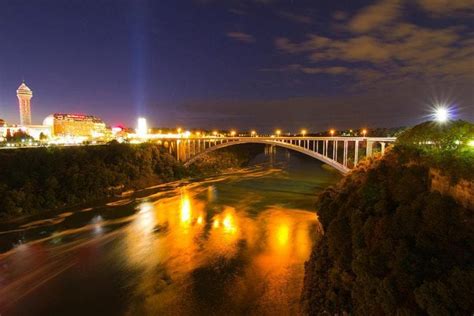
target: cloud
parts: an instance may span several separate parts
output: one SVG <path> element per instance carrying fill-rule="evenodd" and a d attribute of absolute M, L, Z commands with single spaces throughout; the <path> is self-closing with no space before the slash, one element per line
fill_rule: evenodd
<path fill-rule="evenodd" d="M 287 38 L 275 38 L 275 45 L 279 51 L 292 55 L 305 55 L 307 60 L 315 70 L 314 72 L 303 70 L 308 67 L 303 66 L 294 70 L 306 73 L 322 73 L 320 65 L 329 63 L 336 67 L 344 67 L 354 69 L 350 73 L 361 83 L 369 83 L 385 81 L 394 83 L 406 80 L 418 80 L 422 79 L 435 80 L 474 79 L 474 40 L 464 27 L 447 27 L 440 29 L 435 29 L 418 26 L 413 24 L 400 22 L 367 34 L 358 34 L 344 38 L 332 38 L 310 33 L 302 42 L 294 42 Z M 350 72 L 340 70 L 342 75 Z"/>
<path fill-rule="evenodd" d="M 433 14 L 438 15 L 450 14 L 457 13 L 461 13 L 466 14 L 464 13 L 473 14 L 474 12 L 474 0 L 419 0 L 417 1 L 421 8 Z"/>
<path fill-rule="evenodd" d="M 340 21 L 345 20 L 348 16 L 348 14 L 346 12 L 342 11 L 337 11 L 332 14 L 334 15 L 332 15 L 335 20 L 339 20 Z"/>
<path fill-rule="evenodd" d="M 228 32 L 226 35 L 230 38 L 245 43 L 254 43 L 255 41 L 255 39 L 253 35 L 247 33 L 239 32 Z"/>
<path fill-rule="evenodd" d="M 305 15 L 301 15 L 286 11 L 279 11 L 278 14 L 281 17 L 294 22 L 298 23 L 307 24 L 311 24 L 313 23 L 313 19 L 310 17 Z"/>
<path fill-rule="evenodd" d="M 328 74 L 337 75 L 346 73 L 351 73 L 351 70 L 349 68 L 341 66 L 327 67 L 313 67 L 305 66 L 298 64 L 292 64 L 277 68 L 265 68 L 260 71 L 289 72 L 299 72 L 307 74 Z"/>
<path fill-rule="evenodd" d="M 380 26 L 385 25 L 393 21 L 400 16 L 401 10 L 401 5 L 400 0 L 383 0 L 364 8 L 360 11 L 353 17 L 349 23 L 349 27 L 351 31 L 359 33 L 367 32 L 372 30 Z"/>

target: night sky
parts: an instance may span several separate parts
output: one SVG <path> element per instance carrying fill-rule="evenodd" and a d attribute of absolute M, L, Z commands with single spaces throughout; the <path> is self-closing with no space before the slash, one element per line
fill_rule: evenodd
<path fill-rule="evenodd" d="M 371 1 L 340 0 L 334 1 L 299 0 L 155 0 L 0 0 L 0 117 L 11 123 L 19 123 L 16 89 L 23 79 L 33 91 L 32 108 L 33 122 L 40 124 L 45 116 L 53 112 L 85 113 L 99 116 L 109 125 L 135 126 L 137 116 L 146 116 L 150 125 L 163 127 L 256 129 L 269 132 L 275 128 L 321 130 L 330 128 L 391 127 L 410 125 L 426 120 L 433 102 L 447 102 L 455 106 L 458 118 L 474 121 L 474 49 L 474 0 L 393 0 Z"/>

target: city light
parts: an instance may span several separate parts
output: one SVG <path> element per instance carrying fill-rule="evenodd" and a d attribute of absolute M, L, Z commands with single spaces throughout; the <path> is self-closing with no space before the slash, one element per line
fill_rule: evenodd
<path fill-rule="evenodd" d="M 307 131 L 308 130 L 304 129 L 300 131 L 302 132 L 301 133 L 303 137 L 306 135 Z"/>
<path fill-rule="evenodd" d="M 333 129 L 330 130 L 330 135 L 333 136 L 334 136 L 335 132 L 335 130 Z"/>
<path fill-rule="evenodd" d="M 451 119 L 451 111 L 449 107 L 443 106 L 438 106 L 434 108 L 434 111 L 432 115 L 435 120 L 439 123 L 444 123 Z"/>
<path fill-rule="evenodd" d="M 365 137 L 367 134 L 367 129 L 363 129 L 362 131 L 362 135 Z"/>
<path fill-rule="evenodd" d="M 252 137 L 256 136 L 256 131 L 254 130 L 251 131 L 251 135 Z"/>
<path fill-rule="evenodd" d="M 233 138 L 236 134 L 236 131 L 232 130 L 230 133 L 230 134 Z"/>
<path fill-rule="evenodd" d="M 216 131 L 214 131 L 212 132 L 213 136 L 217 136 L 218 132 Z"/>
<path fill-rule="evenodd" d="M 177 133 L 180 134 L 182 130 L 182 129 L 178 127 L 177 129 Z"/>
<path fill-rule="evenodd" d="M 148 131 L 146 118 L 141 117 L 139 118 L 138 119 L 136 132 L 138 135 L 143 137 L 143 136 L 147 135 Z"/>
<path fill-rule="evenodd" d="M 280 136 L 281 132 L 281 130 L 277 129 L 276 131 L 276 135 L 279 136 Z"/>

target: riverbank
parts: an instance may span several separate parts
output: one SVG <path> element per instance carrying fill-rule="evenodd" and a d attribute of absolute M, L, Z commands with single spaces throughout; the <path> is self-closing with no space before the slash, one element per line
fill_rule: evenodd
<path fill-rule="evenodd" d="M 385 315 L 405 314 L 456 315 L 471 315 L 474 309 L 470 288 L 474 288 L 474 271 L 472 264 L 474 253 L 472 241 L 474 237 L 473 214 L 452 198 L 433 189 L 430 174 L 431 162 L 423 163 L 411 156 L 413 152 L 402 146 L 397 146 L 385 156 L 363 165 L 341 181 L 338 185 L 323 192 L 318 198 L 317 207 L 319 219 L 325 231 L 322 241 L 314 247 L 310 258 L 305 267 L 305 277 L 302 299 L 306 313 L 313 315 L 326 314 Z M 473 165 L 467 174 L 471 176 Z"/>
<path fill-rule="evenodd" d="M 45 211 L 82 205 L 130 191 L 189 177 L 201 177 L 243 166 L 259 149 L 254 147 L 223 150 L 204 156 L 189 168 L 185 167 L 166 151 L 153 144 L 128 145 L 124 144 L 112 144 L 105 146 L 51 148 L 35 148 L 0 152 L 0 160 L 2 164 L 0 171 L 0 217 L 10 218 L 34 214 Z"/>

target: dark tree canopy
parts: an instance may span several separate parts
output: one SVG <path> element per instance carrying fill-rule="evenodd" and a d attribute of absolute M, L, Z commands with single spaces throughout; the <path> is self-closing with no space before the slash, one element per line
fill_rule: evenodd
<path fill-rule="evenodd" d="M 351 313 L 358 315 L 471 315 L 474 311 L 473 291 L 474 287 L 474 224 L 472 213 L 459 205 L 451 198 L 430 190 L 429 170 L 431 163 L 415 163 L 420 157 L 412 158 L 414 153 L 403 146 L 397 146 L 383 158 L 374 161 L 367 167 L 356 170 L 336 187 L 327 190 L 319 196 L 317 207 L 319 218 L 325 230 L 324 238 L 314 248 L 310 259 L 305 266 L 305 280 L 302 298 L 306 312 L 313 315 Z M 474 164 L 466 167 L 472 172 Z"/>

